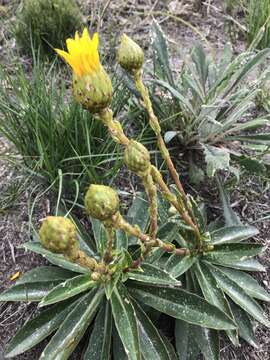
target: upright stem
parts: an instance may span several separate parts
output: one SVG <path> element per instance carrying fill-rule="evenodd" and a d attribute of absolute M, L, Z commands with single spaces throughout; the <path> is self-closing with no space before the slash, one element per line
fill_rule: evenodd
<path fill-rule="evenodd" d="M 105 251 L 103 257 L 104 262 L 107 264 L 112 261 L 113 257 L 112 253 L 114 244 L 114 235 L 115 237 L 114 228 L 110 225 L 105 225 L 105 227 L 108 237 L 107 246 Z"/>
<path fill-rule="evenodd" d="M 147 174 L 142 177 L 143 184 L 145 188 L 149 201 L 150 226 L 149 233 L 150 237 L 154 239 L 156 238 L 158 225 L 157 224 L 158 209 L 157 202 L 157 189 L 152 177 L 151 172 L 148 172 Z"/>
<path fill-rule="evenodd" d="M 100 113 L 99 116 L 103 122 L 107 127 L 112 137 L 116 142 L 126 146 L 128 145 L 130 141 L 128 138 L 125 134 L 119 121 L 118 121 L 113 118 L 113 114 L 111 109 L 107 108 Z"/>
<path fill-rule="evenodd" d="M 176 209 L 179 213 L 180 215 L 186 223 L 188 225 L 192 228 L 195 234 L 198 243 L 201 247 L 201 237 L 200 232 L 197 226 L 193 221 L 186 209 L 177 198 L 170 190 L 167 185 L 164 181 L 161 174 L 158 169 L 154 166 L 152 164 L 151 171 L 154 180 L 159 186 L 162 193 L 166 200 L 170 202 Z"/>
<path fill-rule="evenodd" d="M 145 174 L 139 175 L 142 179 L 144 187 L 148 197 L 150 206 L 150 236 L 155 239 L 157 232 L 157 192 L 156 187 L 153 181 L 151 173 L 149 171 Z M 103 111 L 99 115 L 103 122 L 108 128 L 114 140 L 126 147 L 129 145 L 130 141 L 126 135 L 125 135 L 121 125 L 117 120 L 113 119 L 113 114 L 110 108 Z"/>
<path fill-rule="evenodd" d="M 142 78 L 142 69 L 134 73 L 134 78 L 135 84 L 142 97 L 144 105 L 148 113 L 149 117 L 149 122 L 151 127 L 155 133 L 157 140 L 157 144 L 162 156 L 166 163 L 169 171 L 179 192 L 180 192 L 182 199 L 188 211 L 189 211 L 188 202 L 186 194 L 180 181 L 179 176 L 174 165 L 172 161 L 168 150 L 162 136 L 160 127 L 158 119 L 154 113 L 148 90 L 144 85 Z M 197 220 L 193 219 L 194 223 Z M 193 215 L 190 213 L 191 217 Z"/>

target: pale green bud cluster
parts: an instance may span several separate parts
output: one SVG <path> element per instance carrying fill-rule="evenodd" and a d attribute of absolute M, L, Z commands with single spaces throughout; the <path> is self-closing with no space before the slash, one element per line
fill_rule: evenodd
<path fill-rule="evenodd" d="M 110 106 L 112 99 L 113 90 L 111 81 L 108 75 L 105 71 L 101 65 L 98 70 L 94 71 L 90 74 L 86 74 L 79 77 L 74 73 L 73 78 L 73 94 L 77 102 L 79 102 L 84 108 L 88 110 L 92 113 L 98 113 L 104 109 Z"/>
<path fill-rule="evenodd" d="M 72 221 L 66 218 L 58 216 L 48 216 L 43 222 L 41 227 L 39 233 L 40 240 L 44 248 L 52 252 L 57 253 L 61 253 L 67 256 L 73 256 L 77 253 L 78 249 L 77 232 L 76 227 Z"/>
<path fill-rule="evenodd" d="M 150 160 L 150 156 L 149 152 L 145 146 L 138 142 L 133 140 L 131 140 L 125 150 L 124 155 L 124 161 L 129 170 L 135 173 L 140 176 L 141 175 L 145 174 L 147 172 L 151 165 Z"/>
<path fill-rule="evenodd" d="M 144 55 L 143 51 L 139 45 L 126 35 L 124 34 L 121 38 L 120 45 L 118 51 L 118 61 L 122 68 L 123 68 L 127 71 L 133 73 L 141 69 L 144 62 Z"/>
<path fill-rule="evenodd" d="M 115 190 L 107 186 L 99 185 L 91 184 L 86 194 L 85 199 L 85 206 L 87 213 L 92 217 L 104 221 L 111 219 L 113 215 L 117 213 L 119 209 L 119 198 Z"/>

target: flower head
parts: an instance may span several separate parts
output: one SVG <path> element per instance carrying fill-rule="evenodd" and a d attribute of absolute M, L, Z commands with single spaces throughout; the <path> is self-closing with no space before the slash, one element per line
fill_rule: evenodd
<path fill-rule="evenodd" d="M 58 49 L 54 49 L 71 67 L 75 74 L 79 77 L 92 73 L 98 70 L 101 65 L 99 60 L 98 45 L 99 41 L 98 37 L 98 33 L 95 33 L 91 39 L 88 32 L 87 28 L 84 28 L 81 38 L 77 31 L 74 39 L 70 38 L 66 40 L 66 43 L 68 52 Z"/>
<path fill-rule="evenodd" d="M 87 28 L 84 28 L 81 38 L 77 31 L 74 39 L 70 38 L 66 40 L 67 52 L 59 49 L 55 49 L 58 54 L 70 65 L 73 71 L 73 92 L 75 99 L 87 109 L 93 113 L 98 113 L 110 105 L 112 98 L 112 86 L 110 78 L 100 63 L 98 49 L 98 35 L 96 32 L 92 38 L 89 35 Z"/>
<path fill-rule="evenodd" d="M 143 65 L 144 61 L 144 55 L 143 51 L 139 45 L 130 38 L 127 35 L 123 34 L 120 41 L 120 45 L 118 51 L 118 61 L 122 68 L 123 68 L 127 71 L 133 74 L 135 71 L 135 73 L 141 69 Z"/>

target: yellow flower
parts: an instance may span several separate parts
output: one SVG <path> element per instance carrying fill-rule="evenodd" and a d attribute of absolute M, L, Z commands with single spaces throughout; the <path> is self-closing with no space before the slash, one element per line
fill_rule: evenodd
<path fill-rule="evenodd" d="M 66 42 L 68 52 L 59 49 L 55 49 L 58 54 L 70 65 L 73 71 L 73 92 L 75 99 L 87 109 L 93 113 L 98 113 L 110 105 L 112 98 L 112 86 L 110 78 L 100 63 L 98 49 L 98 34 L 96 33 L 90 38 L 87 28 L 84 28 L 81 38 L 77 31 L 74 39 L 68 38 Z"/>
<path fill-rule="evenodd" d="M 95 33 L 91 39 L 88 32 L 87 28 L 84 28 L 81 38 L 77 31 L 74 39 L 70 38 L 66 40 L 66 43 L 68 52 L 58 49 L 54 49 L 71 67 L 77 76 L 80 77 L 84 75 L 90 74 L 94 71 L 97 71 L 100 66 L 98 48 L 99 39 L 98 38 L 98 33 Z"/>

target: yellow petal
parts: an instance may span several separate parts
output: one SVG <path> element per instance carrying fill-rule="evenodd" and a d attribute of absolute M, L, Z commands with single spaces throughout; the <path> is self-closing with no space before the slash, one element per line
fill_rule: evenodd
<path fill-rule="evenodd" d="M 21 273 L 19 270 L 18 272 L 17 272 L 10 277 L 10 280 L 13 281 L 20 277 Z"/>
<path fill-rule="evenodd" d="M 98 49 L 99 41 L 98 33 L 96 33 L 98 32 L 94 33 L 92 40 L 92 43 L 95 50 L 96 50 Z"/>

